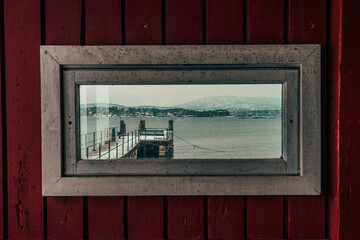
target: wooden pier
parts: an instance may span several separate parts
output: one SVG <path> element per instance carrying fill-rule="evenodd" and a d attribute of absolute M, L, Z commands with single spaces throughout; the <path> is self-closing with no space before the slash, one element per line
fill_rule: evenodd
<path fill-rule="evenodd" d="M 150 158 L 173 158 L 173 121 L 170 119 L 168 128 L 163 129 L 157 128 L 146 128 L 145 124 L 145 120 L 140 120 L 139 127 L 138 129 L 130 132 L 126 132 L 126 125 L 122 119 L 119 127 L 105 128 L 104 130 L 85 134 L 80 136 L 81 142 L 81 159 L 87 160 L 102 159 L 114 159 L 129 158 L 133 159 Z"/>

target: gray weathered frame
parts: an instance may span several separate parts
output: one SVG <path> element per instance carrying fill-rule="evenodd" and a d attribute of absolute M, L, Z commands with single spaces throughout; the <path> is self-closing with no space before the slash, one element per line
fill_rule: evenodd
<path fill-rule="evenodd" d="M 307 195 L 320 194 L 320 45 L 235 45 L 225 46 L 221 45 L 211 46 L 42 46 L 40 50 L 41 54 L 42 129 L 42 158 L 43 196 L 112 195 Z M 80 83 L 95 84 L 105 84 L 184 83 L 190 80 L 194 83 L 253 83 L 265 83 L 282 82 L 285 94 L 284 106 L 291 114 L 285 114 L 284 123 L 285 152 L 282 159 L 232 160 L 207 160 L 179 161 L 179 166 L 166 161 L 146 160 L 139 164 L 126 160 L 104 161 L 93 163 L 89 161 L 78 161 L 73 157 L 76 146 L 75 124 L 64 124 L 70 122 L 76 122 L 76 114 L 66 108 L 75 109 L 74 91 L 66 91 L 67 84 L 73 86 Z M 181 75 L 171 74 L 171 80 L 156 82 L 150 73 L 169 77 L 168 69 L 180 71 Z M 88 80 L 89 69 L 94 74 L 101 74 L 101 82 Z M 183 172 L 180 165 L 191 166 L 192 171 Z M 74 160 L 75 168 L 68 163 Z M 213 69 L 221 69 L 216 74 Z M 129 74 L 123 74 L 126 68 Z M 141 171 L 145 167 L 150 171 Z M 147 68 L 153 68 L 147 73 Z"/>

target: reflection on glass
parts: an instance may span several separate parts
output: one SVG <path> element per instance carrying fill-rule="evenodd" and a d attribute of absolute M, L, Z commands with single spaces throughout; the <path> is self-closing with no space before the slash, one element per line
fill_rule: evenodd
<path fill-rule="evenodd" d="M 85 85 L 80 85 L 80 142 L 82 159 L 159 158 L 188 159 L 208 159 L 221 158 L 226 159 L 255 158 L 279 158 L 282 154 L 282 84 L 230 85 L 208 84 L 206 85 Z"/>

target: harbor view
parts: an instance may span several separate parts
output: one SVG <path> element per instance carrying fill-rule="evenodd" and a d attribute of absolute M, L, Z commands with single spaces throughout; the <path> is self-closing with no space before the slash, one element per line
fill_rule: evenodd
<path fill-rule="evenodd" d="M 82 159 L 109 159 L 132 158 L 136 159 L 149 158 L 200 159 L 223 158 L 227 159 L 254 158 L 279 158 L 282 154 L 282 121 L 281 84 L 243 85 L 231 85 L 119 85 L 115 86 L 97 85 L 80 85 L 80 142 Z"/>

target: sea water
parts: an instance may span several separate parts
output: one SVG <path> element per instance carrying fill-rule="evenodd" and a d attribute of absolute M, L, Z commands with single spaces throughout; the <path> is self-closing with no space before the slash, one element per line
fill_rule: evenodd
<path fill-rule="evenodd" d="M 195 159 L 218 158 L 234 159 L 243 158 L 279 158 L 282 154 L 282 131 L 281 127 L 282 123 L 281 117 L 258 119 L 245 119 L 238 117 L 142 117 L 106 117 L 82 116 L 80 121 L 81 135 L 87 133 L 103 130 L 105 128 L 120 126 L 120 120 L 124 120 L 127 132 L 137 131 L 140 119 L 146 120 L 146 128 L 168 128 L 168 120 L 174 120 L 174 159 Z"/>

